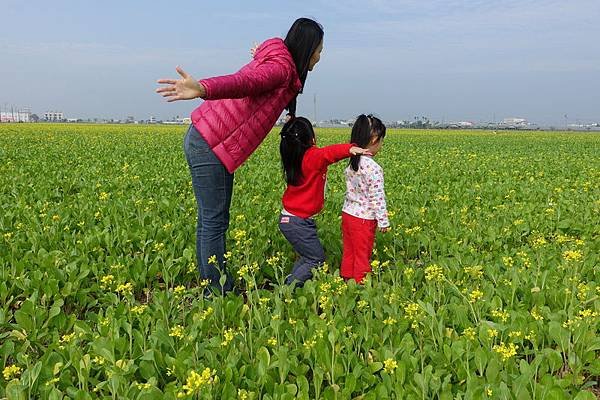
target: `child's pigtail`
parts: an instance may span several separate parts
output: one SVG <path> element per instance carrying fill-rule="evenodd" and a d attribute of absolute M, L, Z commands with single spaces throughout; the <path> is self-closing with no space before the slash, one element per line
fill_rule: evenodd
<path fill-rule="evenodd" d="M 359 147 L 366 148 L 370 142 L 371 134 L 371 125 L 370 118 L 363 114 L 361 114 L 357 119 L 352 128 L 350 142 L 354 144 Z M 354 171 L 358 171 L 360 159 L 361 155 L 355 155 L 350 158 L 350 166 Z"/>

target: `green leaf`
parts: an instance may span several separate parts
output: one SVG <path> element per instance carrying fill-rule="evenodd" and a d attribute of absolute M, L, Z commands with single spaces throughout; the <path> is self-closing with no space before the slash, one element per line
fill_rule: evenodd
<path fill-rule="evenodd" d="M 256 354 L 256 358 L 258 362 L 258 376 L 261 377 L 265 375 L 268 368 L 269 368 L 270 362 L 270 355 L 269 350 L 264 347 L 260 347 L 262 348 L 259 348 Z"/>
<path fill-rule="evenodd" d="M 597 398 L 592 392 L 585 390 L 584 391 L 580 391 L 574 399 L 575 400 L 597 400 Z"/>

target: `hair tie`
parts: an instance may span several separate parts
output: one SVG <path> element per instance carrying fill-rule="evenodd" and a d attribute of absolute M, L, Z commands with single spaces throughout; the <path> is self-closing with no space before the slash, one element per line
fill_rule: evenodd
<path fill-rule="evenodd" d="M 287 139 L 288 138 L 298 138 L 298 133 L 293 133 L 285 131 L 281 131 L 280 134 L 281 138 Z"/>

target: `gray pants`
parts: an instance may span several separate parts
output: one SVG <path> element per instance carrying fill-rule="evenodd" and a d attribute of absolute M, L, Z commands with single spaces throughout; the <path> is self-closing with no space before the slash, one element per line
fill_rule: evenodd
<path fill-rule="evenodd" d="M 284 236 L 290 243 L 300 257 L 295 263 L 290 274 L 286 279 L 286 284 L 291 284 L 295 282 L 296 286 L 303 286 L 304 282 L 312 277 L 312 269 L 325 261 L 325 255 L 323 247 L 317 236 L 316 224 L 312 218 L 302 218 L 294 216 L 283 215 L 280 215 L 279 227 Z"/>

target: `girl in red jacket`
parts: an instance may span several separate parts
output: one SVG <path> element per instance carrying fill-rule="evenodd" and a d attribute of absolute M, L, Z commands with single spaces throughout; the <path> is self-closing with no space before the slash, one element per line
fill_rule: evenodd
<path fill-rule="evenodd" d="M 302 286 L 304 282 L 312 277 L 312 269 L 325 261 L 324 249 L 318 238 L 316 226 L 313 217 L 323 209 L 327 168 L 331 164 L 354 155 L 369 154 L 367 150 L 357 147 L 352 144 L 342 144 L 332 145 L 321 148 L 316 147 L 315 133 L 309 120 L 303 117 L 293 118 L 284 125 L 281 131 L 280 153 L 287 187 L 282 198 L 283 208 L 280 218 L 279 227 L 285 237 L 300 256 L 293 266 L 291 274 L 286 277 L 286 283 L 290 284 L 295 282 L 297 286 Z"/>
<path fill-rule="evenodd" d="M 162 79 L 157 82 L 166 85 L 156 90 L 170 101 L 200 98 L 205 100 L 191 115 L 192 122 L 184 141 L 184 150 L 189 167 L 198 208 L 196 239 L 197 262 L 201 278 L 209 280 L 212 287 L 224 294 L 233 289 L 233 280 L 225 265 L 225 240 L 228 227 L 233 186 L 233 173 L 254 151 L 272 128 L 285 108 L 291 115 L 295 115 L 297 95 L 302 91 L 307 75 L 319 61 L 323 43 L 323 28 L 316 22 L 306 18 L 300 18 L 294 22 L 285 39 L 275 38 L 267 40 L 254 50 L 253 60 L 234 74 L 197 81 L 177 66 L 180 79 Z M 226 277 L 224 285 L 219 284 L 223 273 Z M 213 258 L 216 262 L 209 262 Z"/>

